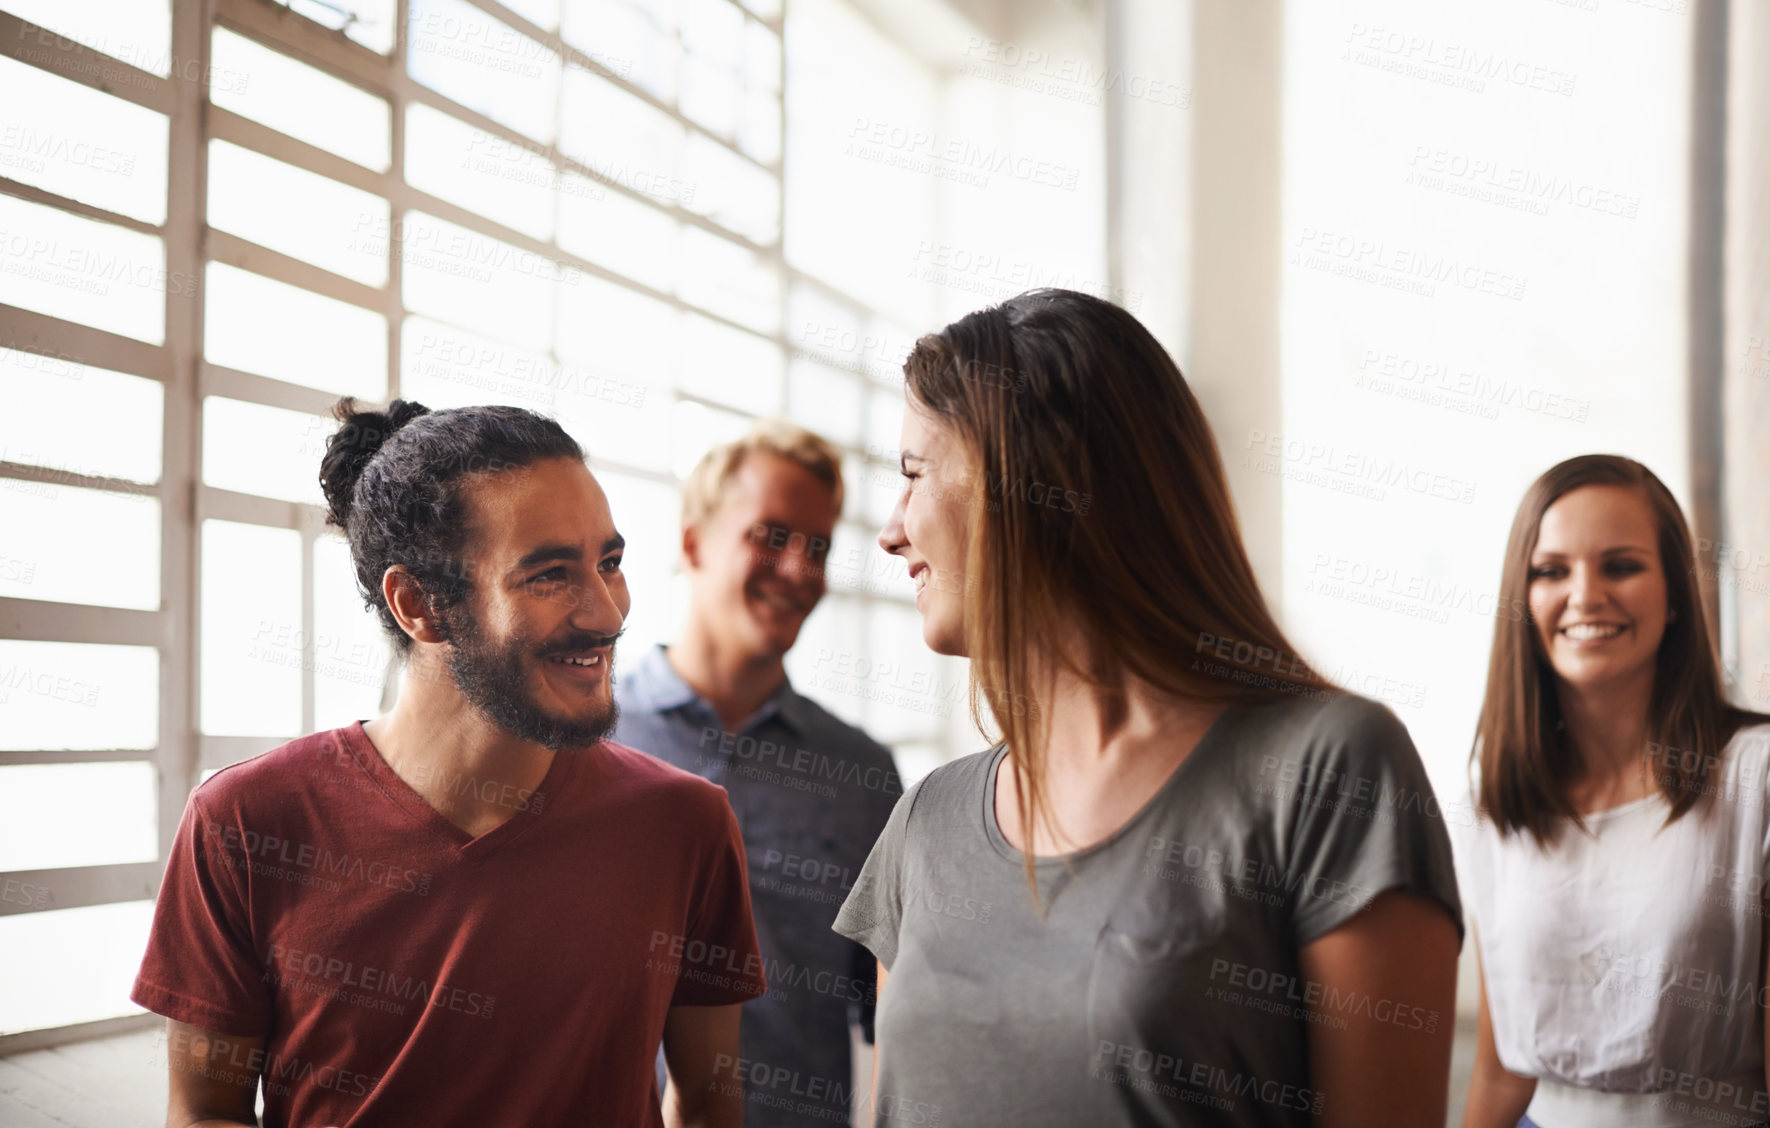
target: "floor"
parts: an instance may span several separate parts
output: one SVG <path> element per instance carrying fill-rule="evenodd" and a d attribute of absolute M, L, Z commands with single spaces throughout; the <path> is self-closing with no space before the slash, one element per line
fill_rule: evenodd
<path fill-rule="evenodd" d="M 164 1029 L 153 1029 L 0 1058 L 0 1126 L 7 1128 L 99 1128 L 163 1128 L 166 1117 L 167 1084 Z"/>
<path fill-rule="evenodd" d="M 164 1128 L 167 1087 L 163 1031 L 156 1029 L 0 1058 L 0 1128 Z M 1474 1048 L 1473 1028 L 1459 1027 L 1453 1053 L 1450 1114 L 1446 1128 L 1455 1128 L 1460 1122 Z M 856 1075 L 865 1078 L 870 1072 L 870 1063 L 857 1054 Z M 857 1086 L 857 1095 L 865 1093 L 865 1086 Z"/>

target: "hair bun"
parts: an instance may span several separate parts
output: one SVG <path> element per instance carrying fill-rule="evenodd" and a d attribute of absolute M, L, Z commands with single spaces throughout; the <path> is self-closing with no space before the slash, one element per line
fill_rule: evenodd
<path fill-rule="evenodd" d="M 331 413 L 342 425 L 328 439 L 320 470 L 320 482 L 329 507 L 327 523 L 342 529 L 346 527 L 356 487 L 368 463 L 394 433 L 416 418 L 430 412 L 423 404 L 399 399 L 393 400 L 384 411 L 358 411 L 354 397 L 339 398 Z"/>

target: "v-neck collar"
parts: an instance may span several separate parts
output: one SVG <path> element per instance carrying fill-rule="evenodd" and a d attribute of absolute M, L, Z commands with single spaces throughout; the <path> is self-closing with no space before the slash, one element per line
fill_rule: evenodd
<path fill-rule="evenodd" d="M 1163 782 L 1134 814 L 1103 839 L 1065 855 L 1034 855 L 1035 867 L 1070 866 L 1087 857 L 1104 852 L 1130 834 L 1134 828 L 1166 806 L 1185 778 L 1204 769 L 1192 765 L 1215 753 L 1217 745 L 1224 740 L 1223 732 L 1237 722 L 1226 719 L 1242 711 L 1245 702 L 1229 700 L 1182 760 L 1171 771 Z M 996 853 L 1014 862 L 1017 866 L 1024 865 L 1025 854 L 1007 842 L 995 814 L 998 774 L 1008 753 L 1004 743 L 996 746 L 987 762 L 982 811 L 985 834 Z"/>
<path fill-rule="evenodd" d="M 390 766 L 366 734 L 363 721 L 359 720 L 341 731 L 344 747 L 375 786 L 397 808 L 466 861 L 480 862 L 505 844 L 516 839 L 535 822 L 546 808 L 557 805 L 557 796 L 569 782 L 575 761 L 582 756 L 593 754 L 594 749 L 571 749 L 556 751 L 548 771 L 523 806 L 518 807 L 501 823 L 476 837 L 434 808 Z"/>

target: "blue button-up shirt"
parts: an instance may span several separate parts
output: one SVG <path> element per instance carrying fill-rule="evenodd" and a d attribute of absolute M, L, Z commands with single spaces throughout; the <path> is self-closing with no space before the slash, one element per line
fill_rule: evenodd
<path fill-rule="evenodd" d="M 743 1005 L 741 1048 L 747 1126 L 848 1124 L 852 1069 L 849 1023 L 856 1020 L 870 1028 L 874 986 L 874 961 L 864 948 L 832 931 L 832 924 L 903 788 L 889 749 L 784 684 L 734 732 L 726 732 L 713 707 L 680 677 L 658 644 L 614 684 L 620 715 L 614 739 L 724 786 L 744 836 L 754 916 L 769 988 L 766 995 Z"/>

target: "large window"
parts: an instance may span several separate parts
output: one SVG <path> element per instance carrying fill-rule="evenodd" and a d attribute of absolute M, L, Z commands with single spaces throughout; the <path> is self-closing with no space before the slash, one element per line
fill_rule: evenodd
<path fill-rule="evenodd" d="M 1296 639 L 1341 684 L 1387 703 L 1409 725 L 1441 798 L 1460 803 L 1496 619 L 1519 614 L 1497 592 L 1507 532 L 1528 483 L 1561 459 L 1589 451 L 1622 451 L 1647 463 L 1691 511 L 1686 397 L 1691 17 L 1661 5 L 1546 5 L 1526 17 L 1492 5 L 1445 10 L 1314 1 L 1285 8 L 1283 359 L 1282 411 L 1254 428 L 1219 436 L 1228 460 L 1284 482 L 1284 601 Z"/>
<path fill-rule="evenodd" d="M 397 663 L 355 589 L 344 542 L 325 529 L 316 472 L 337 396 L 414 399 L 434 408 L 502 401 L 553 414 L 584 444 L 628 542 L 633 606 L 621 661 L 677 633 L 683 600 L 675 562 L 680 481 L 705 449 L 762 415 L 784 413 L 833 439 L 848 455 L 848 504 L 832 551 L 829 592 L 788 662 L 796 686 L 894 746 L 907 777 L 977 745 L 966 714 L 963 665 L 925 650 L 902 566 L 872 542 L 895 494 L 901 360 L 915 335 L 999 295 L 964 289 L 942 215 L 1077 215 L 1097 205 L 1100 171 L 1077 193 L 1074 157 L 984 153 L 999 168 L 1059 168 L 1055 186 L 918 164 L 901 139 L 937 137 L 953 107 L 1012 109 L 1009 87 L 953 77 L 843 0 L 471 0 L 0 0 L 0 517 L 12 531 L 0 555 L 0 1053 L 143 1021 L 128 1000 L 165 854 L 190 789 L 208 774 L 303 734 L 374 715 L 397 695 Z M 983 38 L 957 22 L 949 51 Z"/>

